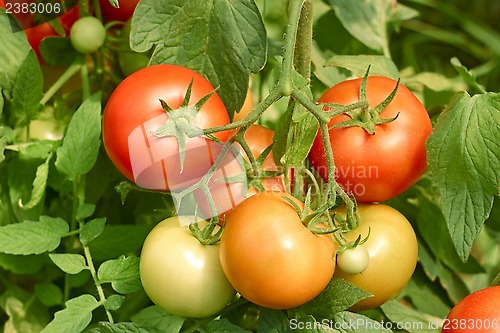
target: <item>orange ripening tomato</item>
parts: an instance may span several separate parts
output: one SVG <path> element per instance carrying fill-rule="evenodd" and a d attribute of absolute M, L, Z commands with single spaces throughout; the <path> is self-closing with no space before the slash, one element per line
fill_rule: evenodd
<path fill-rule="evenodd" d="M 238 205 L 229 216 L 222 234 L 220 244 L 220 259 L 223 270 L 233 287 L 245 298 L 258 305 L 274 309 L 289 309 L 306 303 L 318 295 L 329 284 L 335 269 L 335 248 L 331 235 L 314 235 L 301 221 L 294 207 L 282 197 L 286 196 L 294 201 L 299 207 L 304 208 L 301 202 L 282 192 L 268 191 L 255 194 Z"/>
<path fill-rule="evenodd" d="M 397 92 L 392 100 L 380 114 L 381 118 L 390 119 L 397 116 L 395 120 L 391 122 L 375 126 L 375 134 L 370 134 L 360 127 L 356 126 L 329 129 L 329 134 L 336 170 L 336 180 L 348 193 L 352 193 L 359 202 L 378 202 L 388 200 L 404 192 L 420 178 L 427 168 L 426 159 L 426 141 L 432 130 L 431 121 L 425 108 L 413 93 L 400 83 Z M 328 89 L 319 100 L 319 103 L 333 103 L 343 105 L 352 104 L 360 100 L 360 89 L 362 78 L 344 81 Z M 371 107 L 376 107 L 389 96 L 396 85 L 396 81 L 385 77 L 371 76 L 367 80 L 366 93 L 367 101 Z M 319 131 L 308 157 L 311 164 L 319 173 L 323 179 L 328 180 L 328 172 L 326 155 L 321 134 Z M 328 124 L 329 128 L 334 125 L 351 118 L 343 114 L 332 118 Z"/>

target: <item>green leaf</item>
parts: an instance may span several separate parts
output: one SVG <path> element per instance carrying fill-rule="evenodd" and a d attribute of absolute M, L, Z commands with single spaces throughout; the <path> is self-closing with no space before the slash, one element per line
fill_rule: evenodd
<path fill-rule="evenodd" d="M 302 165 L 307 157 L 317 133 L 318 129 L 318 122 L 314 116 L 309 112 L 304 113 L 301 105 L 294 103 L 285 113 L 280 119 L 275 130 L 275 143 L 273 147 L 273 154 L 275 162 L 281 165 L 288 165 L 297 166 Z"/>
<path fill-rule="evenodd" d="M 159 0 L 144 0 L 139 3 L 132 19 L 131 46 L 134 51 L 144 52 L 156 46 L 150 64 L 168 63 L 182 65 L 198 72 L 209 79 L 214 87 L 220 86 L 219 94 L 231 115 L 243 105 L 247 90 L 250 73 L 255 73 L 262 68 L 266 60 L 267 43 L 266 32 L 262 18 L 254 0 L 174 0 L 166 2 Z"/>
<path fill-rule="evenodd" d="M 69 230 L 68 224 L 62 218 L 54 218 L 45 216 L 41 216 L 39 222 L 29 221 L 8 225 L 0 227 L 0 252 L 11 254 L 25 255 L 34 254 L 39 254 L 48 251 L 52 251 L 59 246 L 61 239 Z"/>
<path fill-rule="evenodd" d="M 39 165 L 44 161 L 37 158 L 25 158 L 20 153 L 9 161 L 7 169 L 8 173 L 8 190 L 13 211 L 16 217 L 19 221 L 30 220 L 38 220 L 43 211 L 44 205 L 43 200 L 41 201 L 31 209 L 24 209 L 19 206 L 19 202 L 29 202 L 33 187 L 33 181 L 35 178 Z"/>
<path fill-rule="evenodd" d="M 78 254 L 60 254 L 52 253 L 48 255 L 52 261 L 63 271 L 69 274 L 78 274 L 83 270 L 88 268 L 86 264 L 86 260 L 82 255 Z"/>
<path fill-rule="evenodd" d="M 86 174 L 94 165 L 96 161 L 101 141 L 100 139 L 101 131 L 101 109 L 100 94 L 95 94 L 85 101 L 74 114 L 68 128 L 61 147 L 57 148 L 57 158 L 55 164 L 59 172 L 66 174 L 72 182 L 80 175 Z"/>
<path fill-rule="evenodd" d="M 106 226 L 102 234 L 93 241 L 90 244 L 91 253 L 93 258 L 99 260 L 104 260 L 118 257 L 125 253 L 131 253 L 139 250 L 152 227 L 146 226 L 124 225 L 120 225 L 118 226 Z"/>
<path fill-rule="evenodd" d="M 14 137 L 12 129 L 8 127 L 1 127 L 0 125 L 0 163 L 2 163 L 5 159 L 5 148 L 7 147 L 8 143 L 12 141 Z M 0 99 L 2 98 L 1 91 L 0 92 Z M 0 119 L 1 117 L 1 112 L 0 113 Z M 1 111 L 1 107 L 0 110 Z"/>
<path fill-rule="evenodd" d="M 105 225 L 106 221 L 106 218 L 97 218 L 85 223 L 81 230 L 80 235 L 80 240 L 84 246 L 85 245 L 86 245 L 99 236 L 104 230 Z"/>
<path fill-rule="evenodd" d="M 55 317 L 40 333 L 80 332 L 84 330 L 92 320 L 92 311 L 99 307 L 99 302 L 91 295 L 87 294 L 83 294 L 66 302 L 66 308 L 55 313 Z"/>
<path fill-rule="evenodd" d="M 80 205 L 77 209 L 76 216 L 76 220 L 78 221 L 82 221 L 87 218 L 93 215 L 95 211 L 96 207 L 96 205 L 92 204 L 82 204 L 84 205 Z"/>
<path fill-rule="evenodd" d="M 437 91 L 457 91 L 464 90 L 468 87 L 464 83 L 459 80 L 455 79 L 451 79 L 441 74 L 432 72 L 422 72 L 411 76 L 407 78 L 403 78 L 403 83 L 406 84 L 414 84 L 412 83 L 422 84 L 426 87 L 432 90 Z"/>
<path fill-rule="evenodd" d="M 424 242 L 418 242 L 418 259 L 423 268 L 425 273 L 431 281 L 435 281 L 437 277 L 439 268 L 438 265 L 438 259 L 434 257 L 431 251 L 428 247 Z"/>
<path fill-rule="evenodd" d="M 287 317 L 283 311 L 275 310 L 264 308 L 262 308 L 260 314 L 259 320 L 257 328 L 257 333 L 265 333 L 272 332 L 274 333 L 289 332 L 290 323 Z"/>
<path fill-rule="evenodd" d="M 36 273 L 44 266 L 47 261 L 46 256 L 40 255 L 15 255 L 0 253 L 0 267 L 13 273 L 23 275 Z"/>
<path fill-rule="evenodd" d="M 45 305 L 50 306 L 58 305 L 63 303 L 63 295 L 62 291 L 60 287 L 52 283 L 48 282 L 43 282 L 35 284 L 35 294 L 40 301 Z"/>
<path fill-rule="evenodd" d="M 492 208 L 494 195 L 498 195 L 500 184 L 500 117 L 500 95 L 489 93 L 470 97 L 465 91 L 456 95 L 441 114 L 427 143 L 428 155 L 428 163 L 433 181 L 437 186 L 441 194 L 442 209 L 455 249 L 462 261 L 467 261 L 473 242 L 479 233 Z"/>
<path fill-rule="evenodd" d="M 132 316 L 131 318 L 134 323 L 141 327 L 155 329 L 160 332 L 178 333 L 181 329 L 186 318 L 167 313 L 162 309 L 157 306 L 151 306 L 145 308 Z"/>
<path fill-rule="evenodd" d="M 23 209 L 31 209 L 40 204 L 42 200 L 45 196 L 46 187 L 49 174 L 49 163 L 51 159 L 52 153 L 43 164 L 39 165 L 36 171 L 35 179 L 33 181 L 33 188 L 31 192 L 31 197 L 29 201 L 25 205 L 22 200 L 23 199 L 19 199 L 19 206 Z"/>
<path fill-rule="evenodd" d="M 431 282 L 417 265 L 417 269 L 408 283 L 400 295 L 410 300 L 414 307 L 418 310 L 423 311 L 434 316 L 444 318 L 449 312 L 452 305 L 446 292 L 438 282 Z"/>
<path fill-rule="evenodd" d="M 123 304 L 125 300 L 125 296 L 121 295 L 114 294 L 114 295 L 109 296 L 106 300 L 104 305 L 106 309 L 111 310 L 109 311 L 114 311 L 120 308 Z"/>
<path fill-rule="evenodd" d="M 359 314 L 345 311 L 335 314 L 334 319 L 334 327 L 339 329 L 338 330 L 343 333 L 371 333 L 375 332 L 380 333 L 388 333 L 393 331 L 385 327 L 384 324 L 388 326 L 388 322 L 379 322 L 372 319 L 366 316 Z"/>
<path fill-rule="evenodd" d="M 380 307 L 385 314 L 392 322 L 397 324 L 407 332 L 412 333 L 440 333 L 439 322 L 443 319 L 439 318 L 435 318 L 431 321 L 429 315 L 424 313 L 419 312 L 396 301 L 389 301 Z"/>
<path fill-rule="evenodd" d="M 109 260 L 101 264 L 97 273 L 100 283 L 110 283 L 115 291 L 125 294 L 134 292 L 142 289 L 139 273 L 139 258 L 134 256 L 127 257 L 123 256 L 114 260 Z"/>
<path fill-rule="evenodd" d="M 466 263 L 462 262 L 456 253 L 454 249 L 453 243 L 447 229 L 444 217 L 440 209 L 437 205 L 423 197 L 419 198 L 419 206 L 416 223 L 420 234 L 433 253 L 436 258 L 455 271 L 470 274 L 479 273 L 483 273 L 484 269 L 480 265 L 472 256 Z"/>
<path fill-rule="evenodd" d="M 71 65 L 76 58 L 81 55 L 74 49 L 71 43 L 70 39 L 66 37 L 60 37 L 50 36 L 43 39 L 40 44 L 40 52 L 44 60 L 49 64 L 55 66 L 67 66 Z"/>
<path fill-rule="evenodd" d="M 316 318 L 332 318 L 334 314 L 349 308 L 358 302 L 366 298 L 371 296 L 371 294 L 342 279 L 332 279 L 324 291 L 311 301 L 299 307 L 289 310 L 290 314 L 295 317 L 299 317 L 307 315 L 312 315 Z"/>
<path fill-rule="evenodd" d="M 470 291 L 460 275 L 457 273 L 447 268 L 443 265 L 439 263 L 437 268 L 439 268 L 438 273 L 439 282 L 447 292 L 448 296 L 452 301 L 455 305 L 457 303 L 469 294 L 470 294 Z"/>
<path fill-rule="evenodd" d="M 12 96 L 12 104 L 11 109 L 16 119 L 17 125 L 27 125 L 29 121 L 38 117 L 42 108 L 40 102 L 43 96 L 43 75 L 36 54 L 31 50 L 20 68 L 13 87 Z"/>
<path fill-rule="evenodd" d="M 389 54 L 387 24 L 390 19 L 391 2 L 384 0 L 360 0 L 356 1 L 346 0 L 328 0 L 342 24 L 349 32 L 353 36 L 369 48 L 385 54 Z"/>
<path fill-rule="evenodd" d="M 15 81 L 18 71 L 25 59 L 31 49 L 24 33 L 13 33 L 12 27 L 7 14 L 3 11 L 0 10 L 0 34 L 3 38 L 0 38 L 0 59 L 3 59 L 0 63 L 0 75 L 5 75 L 12 84 Z M 10 87 L 7 87 L 2 84 L 2 88 L 10 90 Z"/>
<path fill-rule="evenodd" d="M 33 297 L 33 293 L 27 291 L 22 288 L 10 283 L 3 283 L 3 289 L 0 298 L 0 307 L 8 318 L 8 321 L 2 321 L 2 331 L 6 333 L 8 332 L 17 333 L 39 333 L 49 320 L 48 312 L 46 307 Z M 3 315 L 1 319 L 5 319 L 5 315 Z"/>
<path fill-rule="evenodd" d="M 324 66 L 331 67 L 339 67 L 347 69 L 355 75 L 362 78 L 369 66 L 370 66 L 370 75 L 375 75 L 388 77 L 396 80 L 400 77 L 399 70 L 392 60 L 385 56 L 377 55 L 334 55 L 325 62 Z"/>
<path fill-rule="evenodd" d="M 140 327 L 133 323 L 127 322 L 123 322 L 112 324 L 108 322 L 100 322 L 98 327 L 93 328 L 87 331 L 87 333 L 162 333 L 156 330 L 150 330 Z M 169 332 L 168 330 L 163 332 Z"/>
<path fill-rule="evenodd" d="M 208 323 L 206 327 L 207 332 L 220 333 L 250 333 L 250 331 L 244 329 L 232 323 L 227 319 L 223 318 L 224 319 L 214 320 Z"/>
<path fill-rule="evenodd" d="M 484 87 L 478 84 L 475 77 L 466 67 L 462 65 L 458 58 L 454 57 L 450 60 L 450 61 L 453 66 L 458 73 L 459 73 L 461 77 L 464 81 L 466 83 L 473 88 L 481 92 L 485 92 Z"/>
<path fill-rule="evenodd" d="M 54 149 L 55 143 L 54 141 L 48 141 L 44 140 L 44 141 L 31 142 L 25 145 L 19 146 L 19 154 L 22 159 L 37 159 L 44 160 L 48 158 L 50 154 Z"/>

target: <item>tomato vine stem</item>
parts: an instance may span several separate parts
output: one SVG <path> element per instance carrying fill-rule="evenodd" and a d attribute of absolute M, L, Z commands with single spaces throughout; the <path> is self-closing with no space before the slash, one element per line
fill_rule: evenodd
<path fill-rule="evenodd" d="M 40 104 L 45 105 L 55 94 L 70 78 L 77 73 L 84 64 L 79 56 L 65 71 L 58 79 L 45 93 L 43 97 L 40 101 Z"/>

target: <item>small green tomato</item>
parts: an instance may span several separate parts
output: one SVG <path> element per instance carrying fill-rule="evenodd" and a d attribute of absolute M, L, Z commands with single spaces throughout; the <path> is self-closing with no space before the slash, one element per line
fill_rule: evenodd
<path fill-rule="evenodd" d="M 369 256 L 368 251 L 361 245 L 355 246 L 357 247 L 347 249 L 337 255 L 337 266 L 345 273 L 353 275 L 361 273 L 368 267 L 369 261 Z"/>
<path fill-rule="evenodd" d="M 91 16 L 87 16 L 79 19 L 74 24 L 71 29 L 70 34 L 70 40 L 73 46 L 78 52 L 86 54 L 87 53 L 91 53 L 97 51 L 103 44 L 105 40 L 106 36 L 106 31 L 101 21 L 96 18 Z"/>

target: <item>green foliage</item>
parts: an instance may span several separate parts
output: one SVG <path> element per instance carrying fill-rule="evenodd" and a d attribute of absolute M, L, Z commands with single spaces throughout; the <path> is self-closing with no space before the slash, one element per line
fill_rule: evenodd
<path fill-rule="evenodd" d="M 218 92 L 231 114 L 241 107 L 245 98 L 250 73 L 256 73 L 265 65 L 267 44 L 265 28 L 260 14 L 253 0 L 222 1 L 181 0 L 165 2 L 156 0 L 145 0 L 140 3 L 132 21 L 131 46 L 134 51 L 144 52 L 155 46 L 151 64 L 172 63 L 188 67 L 207 77 L 214 87 L 221 87 Z M 190 19 L 185 19 L 188 12 Z M 183 37 L 189 35 L 188 40 Z"/>
<path fill-rule="evenodd" d="M 294 40 L 287 28 L 295 26 L 287 6 L 298 0 L 173 0 L 141 0 L 133 17 L 130 44 L 134 51 L 143 52 L 150 64 L 171 63 L 189 67 L 208 78 L 232 114 L 241 108 L 250 84 L 255 103 L 254 120 L 275 130 L 272 152 L 278 165 L 292 166 L 307 165 L 307 156 L 319 127 L 318 116 L 314 114 L 314 102 L 326 88 L 345 79 L 362 76 L 370 65 L 370 74 L 399 79 L 418 96 L 428 110 L 435 127 L 427 143 L 428 171 L 414 187 L 388 202 L 410 219 L 419 240 L 418 267 L 401 295 L 375 310 L 358 313 L 350 312 L 351 305 L 371 295 L 342 280 L 333 279 L 323 292 L 309 303 L 284 311 L 257 307 L 258 319 L 254 332 L 278 332 L 420 332 L 437 333 L 450 308 L 470 292 L 497 283 L 500 278 L 500 73 L 500 33 L 497 28 L 500 5 L 492 0 L 465 1 L 423 0 L 308 0 L 312 5 L 313 41 Z M 144 192 L 124 180 L 108 159 L 101 142 L 102 114 L 107 98 L 123 77 L 116 57 L 123 49 L 120 22 L 109 23 L 106 44 L 97 52 L 84 58 L 73 49 L 67 36 L 52 36 L 41 42 L 42 63 L 32 51 L 25 35 L 0 8 L 0 178 L 0 332 L 118 332 L 250 332 L 239 325 L 234 315 L 248 302 L 241 298 L 231 303 L 220 315 L 207 318 L 182 318 L 151 304 L 142 288 L 139 273 L 141 247 L 148 232 L 163 219 L 176 212 L 169 194 Z M 65 128 L 62 140 L 36 139 L 28 129 L 44 113 L 49 112 Z M 310 73 L 299 72 L 299 66 L 289 64 L 301 60 L 313 65 Z M 54 66 L 65 66 L 66 73 L 53 79 Z M 70 78 L 76 73 L 77 87 L 72 87 Z M 313 208 L 321 198 L 312 196 Z M 81 5 L 81 11 L 95 10 Z M 110 0 L 115 6 L 122 1 Z"/>
<path fill-rule="evenodd" d="M 500 132 L 496 130 L 500 125 L 500 95 L 493 93 L 471 96 L 465 92 L 456 95 L 439 117 L 433 133 L 428 142 L 430 171 L 441 193 L 442 208 L 455 248 L 461 259 L 465 261 L 469 256 L 472 246 L 492 208 L 494 196 L 498 194 L 500 159 Z"/>

